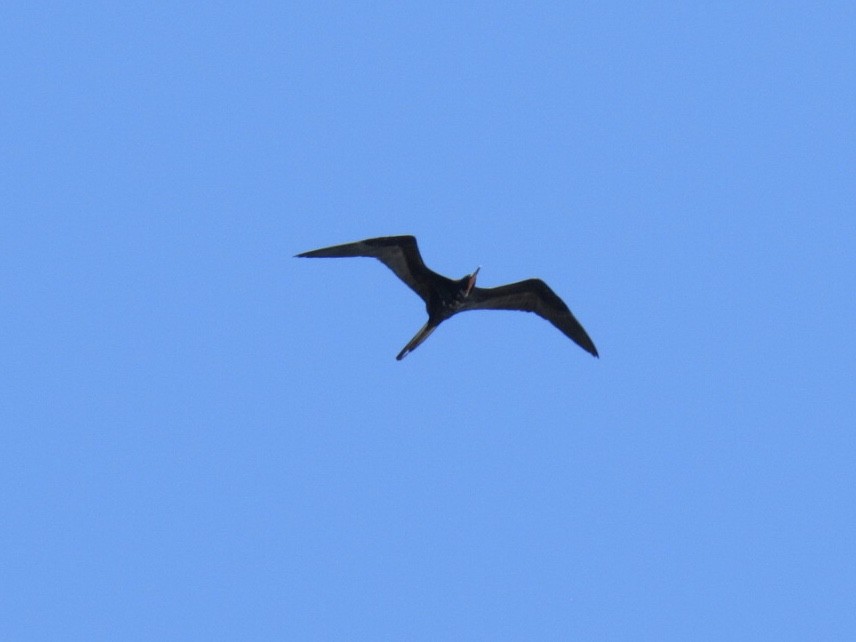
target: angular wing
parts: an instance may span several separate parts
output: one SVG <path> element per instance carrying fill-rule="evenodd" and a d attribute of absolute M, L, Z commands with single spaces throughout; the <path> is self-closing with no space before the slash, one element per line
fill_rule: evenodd
<path fill-rule="evenodd" d="M 378 259 L 390 269 L 406 284 L 427 302 L 433 287 L 432 283 L 437 279 L 449 280 L 425 267 L 414 236 L 394 236 L 392 237 L 381 237 L 305 252 L 295 256 L 300 257 L 322 258 L 335 257 L 372 257 Z"/>
<path fill-rule="evenodd" d="M 464 309 L 520 310 L 537 314 L 551 323 L 586 351 L 597 358 L 598 352 L 592 340 L 564 302 L 545 282 L 539 279 L 530 279 L 493 288 L 474 288 L 467 299 Z"/>

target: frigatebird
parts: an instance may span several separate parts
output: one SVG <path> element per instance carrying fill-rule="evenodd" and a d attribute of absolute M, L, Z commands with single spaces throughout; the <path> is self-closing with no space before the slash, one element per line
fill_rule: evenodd
<path fill-rule="evenodd" d="M 429 319 L 395 358 L 400 360 L 426 340 L 439 324 L 462 311 L 479 309 L 518 310 L 535 313 L 548 321 L 590 354 L 598 358 L 598 351 L 589 336 L 559 296 L 542 280 L 533 278 L 493 288 L 481 288 L 474 286 L 480 268 L 459 280 L 448 279 L 425 266 L 414 236 L 393 236 L 376 238 L 304 252 L 295 256 L 318 258 L 343 257 L 373 257 L 382 262 L 425 301 Z"/>

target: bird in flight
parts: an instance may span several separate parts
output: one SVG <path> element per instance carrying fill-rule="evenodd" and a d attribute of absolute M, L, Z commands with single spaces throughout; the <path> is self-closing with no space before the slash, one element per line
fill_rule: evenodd
<path fill-rule="evenodd" d="M 529 279 L 493 288 L 481 288 L 474 286 L 480 268 L 459 280 L 448 279 L 425 266 L 414 236 L 395 236 L 374 238 L 300 253 L 297 257 L 323 258 L 342 257 L 372 257 L 379 260 L 425 301 L 428 320 L 395 358 L 399 361 L 420 345 L 443 322 L 459 312 L 481 309 L 502 310 L 518 310 L 535 313 L 548 321 L 591 355 L 598 357 L 598 351 L 589 336 L 559 296 L 541 279 Z"/>

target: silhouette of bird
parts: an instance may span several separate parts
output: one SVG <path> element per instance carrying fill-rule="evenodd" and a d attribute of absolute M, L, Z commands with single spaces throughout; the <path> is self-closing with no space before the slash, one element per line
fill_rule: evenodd
<path fill-rule="evenodd" d="M 529 279 L 492 288 L 481 288 L 474 286 L 480 267 L 470 274 L 458 280 L 448 279 L 425 266 L 414 236 L 394 236 L 376 238 L 304 252 L 295 256 L 315 258 L 352 257 L 374 257 L 387 266 L 425 302 L 428 320 L 395 358 L 399 361 L 419 346 L 443 322 L 459 312 L 481 309 L 502 310 L 518 310 L 535 313 L 548 321 L 587 352 L 598 358 L 598 351 L 589 336 L 559 296 L 541 279 Z"/>

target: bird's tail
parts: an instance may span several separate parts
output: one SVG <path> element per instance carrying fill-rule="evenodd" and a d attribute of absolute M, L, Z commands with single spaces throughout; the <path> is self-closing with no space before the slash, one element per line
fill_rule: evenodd
<path fill-rule="evenodd" d="M 430 319 L 416 334 L 401 351 L 397 356 L 395 360 L 401 360 L 408 354 L 417 348 L 421 343 L 425 341 L 439 324 L 435 323 Z"/>

